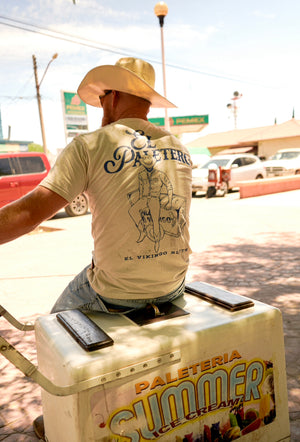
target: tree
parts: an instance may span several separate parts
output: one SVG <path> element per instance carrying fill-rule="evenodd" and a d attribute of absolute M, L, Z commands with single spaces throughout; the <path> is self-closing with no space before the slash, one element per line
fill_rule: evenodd
<path fill-rule="evenodd" d="M 42 146 L 38 144 L 34 143 L 30 143 L 28 146 L 28 151 L 31 152 L 42 152 L 44 151 Z"/>

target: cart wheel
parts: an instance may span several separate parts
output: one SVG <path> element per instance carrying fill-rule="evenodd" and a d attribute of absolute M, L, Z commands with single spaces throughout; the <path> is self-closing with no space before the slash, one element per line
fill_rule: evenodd
<path fill-rule="evenodd" d="M 212 186 L 210 188 L 209 186 L 206 193 L 206 197 L 209 198 L 214 197 L 216 194 L 216 188 Z"/>
<path fill-rule="evenodd" d="M 88 210 L 88 201 L 87 197 L 83 194 L 79 194 L 68 206 L 65 207 L 65 211 L 67 215 L 72 217 L 76 216 L 80 216 L 86 214 Z"/>

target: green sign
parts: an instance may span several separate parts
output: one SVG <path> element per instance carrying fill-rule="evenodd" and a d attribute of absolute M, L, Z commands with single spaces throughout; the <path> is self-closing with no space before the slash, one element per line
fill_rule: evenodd
<path fill-rule="evenodd" d="M 88 131 L 87 110 L 86 105 L 80 98 L 76 92 L 70 92 L 62 91 L 62 96 L 64 115 L 65 129 L 67 137 L 74 136 L 73 132 L 78 133 L 78 131 Z M 68 134 L 71 130 L 72 135 Z"/>
<path fill-rule="evenodd" d="M 194 116 L 172 117 L 170 119 L 170 124 L 175 126 L 184 125 L 191 125 L 208 124 L 208 115 L 202 115 L 204 116 L 196 115 Z"/>
<path fill-rule="evenodd" d="M 209 120 L 209 116 L 207 115 L 196 115 L 192 116 L 187 116 L 171 117 L 169 118 L 170 124 L 170 126 L 197 125 L 206 124 L 208 124 Z M 157 126 L 164 126 L 164 118 L 150 118 L 149 121 L 153 124 Z"/>
<path fill-rule="evenodd" d="M 164 126 L 164 118 L 149 118 L 149 121 L 156 126 Z"/>
<path fill-rule="evenodd" d="M 78 95 L 78 94 L 71 92 L 63 92 L 64 98 L 65 110 L 65 114 L 68 115 L 86 115 L 87 113 L 86 104 L 82 101 Z"/>

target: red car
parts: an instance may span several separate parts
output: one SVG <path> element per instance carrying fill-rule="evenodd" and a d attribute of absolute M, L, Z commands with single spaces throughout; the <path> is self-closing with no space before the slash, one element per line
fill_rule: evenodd
<path fill-rule="evenodd" d="M 15 153 L 0 153 L 0 207 L 18 199 L 32 190 L 39 184 L 48 173 L 50 169 L 50 165 L 47 157 L 45 154 L 36 152 L 19 152 Z M 81 194 L 76 197 L 73 202 L 64 209 L 69 216 L 77 216 L 85 214 L 88 209 L 88 201 L 85 195 Z"/>

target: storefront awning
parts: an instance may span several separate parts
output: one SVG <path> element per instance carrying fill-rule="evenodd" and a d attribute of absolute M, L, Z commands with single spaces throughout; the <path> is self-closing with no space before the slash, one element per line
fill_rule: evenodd
<path fill-rule="evenodd" d="M 238 154 L 250 152 L 254 151 L 254 147 L 252 146 L 248 146 L 250 147 L 232 148 L 226 149 L 218 152 L 217 154 L 219 155 L 232 154 Z"/>

